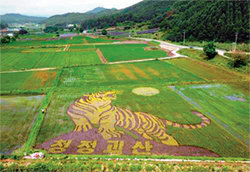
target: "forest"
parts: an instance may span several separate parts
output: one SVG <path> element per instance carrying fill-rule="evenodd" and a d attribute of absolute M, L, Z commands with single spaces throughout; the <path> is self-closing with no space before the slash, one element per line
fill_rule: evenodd
<path fill-rule="evenodd" d="M 88 20 L 82 23 L 82 28 L 86 29 L 89 28 L 105 28 L 119 25 L 132 26 L 136 24 L 141 23 L 148 26 L 148 28 L 160 28 L 161 31 L 165 33 L 163 39 L 166 39 L 174 41 L 182 41 L 184 33 L 187 40 L 192 41 L 217 41 L 222 42 L 235 41 L 236 34 L 239 42 L 247 42 L 249 39 L 249 5 L 247 1 L 223 1 L 219 0 L 209 1 L 194 1 L 196 0 L 186 1 L 179 0 L 173 1 L 153 1 L 145 0 L 130 7 L 126 8 L 118 13 L 101 17 L 100 18 Z"/>

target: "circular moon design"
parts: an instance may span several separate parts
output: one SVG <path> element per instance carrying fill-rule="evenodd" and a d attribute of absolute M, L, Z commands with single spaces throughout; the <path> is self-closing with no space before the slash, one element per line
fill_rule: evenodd
<path fill-rule="evenodd" d="M 138 87 L 140 88 L 136 88 L 132 90 L 133 93 L 138 95 L 147 96 L 153 96 L 160 93 L 160 91 L 158 89 L 150 87 Z"/>

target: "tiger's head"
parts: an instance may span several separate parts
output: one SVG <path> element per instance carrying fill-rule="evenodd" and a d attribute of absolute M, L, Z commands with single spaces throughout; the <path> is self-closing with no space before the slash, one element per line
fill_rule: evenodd
<path fill-rule="evenodd" d="M 116 99 L 116 93 L 118 92 L 114 91 L 104 91 L 106 92 L 102 92 L 94 93 L 87 96 L 89 97 L 85 100 L 86 102 L 99 107 L 100 106 L 104 105 L 109 104 L 113 101 L 112 100 Z"/>

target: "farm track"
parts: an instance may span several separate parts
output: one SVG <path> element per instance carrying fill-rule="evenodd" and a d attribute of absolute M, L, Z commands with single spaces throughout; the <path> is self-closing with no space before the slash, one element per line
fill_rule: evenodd
<path fill-rule="evenodd" d="M 58 68 L 35 68 L 33 69 L 27 69 L 23 70 L 9 71 L 4 71 L 0 72 L 1 73 L 14 73 L 23 72 L 38 71 L 43 71 L 54 70 Z"/>
<path fill-rule="evenodd" d="M 134 60 L 124 61 L 110 62 L 106 63 L 109 64 L 121 64 L 128 63 L 141 62 L 150 61 L 154 61 L 158 59 L 159 60 L 167 60 L 177 58 L 183 57 L 181 58 L 188 58 L 184 56 L 179 56 L 181 57 L 168 57 L 154 58 L 146 59 Z"/>
<path fill-rule="evenodd" d="M 96 52 L 99 57 L 99 58 L 103 64 L 107 64 L 108 62 L 106 58 L 104 56 L 99 48 L 98 49 L 97 47 Z"/>

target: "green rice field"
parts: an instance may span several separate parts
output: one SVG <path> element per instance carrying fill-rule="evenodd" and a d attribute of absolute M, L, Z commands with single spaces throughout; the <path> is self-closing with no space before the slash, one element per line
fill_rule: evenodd
<path fill-rule="evenodd" d="M 160 57 L 167 57 L 167 53 L 162 50 L 154 50 L 150 49 L 151 44 L 111 44 L 116 41 L 103 37 L 94 38 L 86 36 L 79 36 L 57 40 L 48 40 L 56 35 L 50 34 L 48 35 L 32 35 L 24 37 L 32 40 L 17 41 L 1 47 L 0 80 L 0 100 L 1 154 L 12 154 L 37 151 L 37 147 L 48 154 L 59 156 L 74 154 L 78 151 L 79 156 L 91 155 L 114 155 L 181 156 L 201 156 L 245 158 L 249 160 L 249 75 L 241 71 L 232 70 L 227 66 L 228 60 L 219 56 L 210 61 L 203 60 L 203 52 L 184 49 L 179 52 L 191 58 L 179 58 L 164 60 L 159 60 Z M 109 145 L 104 153 L 96 152 L 86 146 L 96 140 L 97 152 L 109 143 L 123 143 L 120 150 L 109 150 L 113 148 Z M 56 141 L 68 143 L 72 143 L 70 148 L 55 149 Z M 122 61 L 156 59 L 151 61 L 129 62 L 121 62 Z M 157 135 L 156 131 L 160 131 L 163 127 L 165 134 Z M 140 144 L 141 151 L 137 152 L 133 149 Z M 90 119 L 87 115 L 91 113 L 96 118 Z M 115 119 L 104 121 L 111 116 L 115 115 Z M 109 129 L 106 135 L 102 133 L 106 128 Z M 108 133 L 116 133 L 111 137 L 107 137 Z M 138 124 L 137 128 L 131 127 Z M 81 101 L 75 102 L 81 97 Z M 104 114 L 108 116 L 99 117 Z M 126 147 L 128 142 L 130 147 Z M 160 152 L 155 153 L 155 149 Z M 110 109 L 104 109 L 110 106 Z M 151 133 L 147 133 L 149 129 Z M 147 152 L 143 152 L 144 148 Z"/>
<path fill-rule="evenodd" d="M 22 147 L 25 143 L 28 137 L 30 131 L 34 123 L 42 101 L 44 97 L 44 95 L 40 95 L 38 96 L 1 96 L 0 107 L 1 111 L 0 126 L 1 128 L 0 133 L 1 137 L 0 150 L 1 154 L 7 154 L 11 153 L 15 150 Z"/>
<path fill-rule="evenodd" d="M 87 39 L 85 40 L 89 43 L 110 43 L 118 41 L 116 40 L 112 40 L 101 38 L 94 38 L 86 36 L 84 39 Z"/>
<path fill-rule="evenodd" d="M 122 44 L 115 44 L 113 45 L 101 45 L 95 46 L 101 50 L 104 56 L 108 61 L 109 62 L 121 61 L 136 60 L 141 59 L 154 58 L 167 57 L 167 53 L 161 50 L 145 50 L 144 48 L 148 47 L 148 45 L 146 44 L 130 44 L 126 45 Z"/>
<path fill-rule="evenodd" d="M 57 71 L 53 70 L 49 70 L 51 71 L 37 71 L 23 72 L 3 73 L 1 75 L 1 92 L 11 91 L 18 90 L 30 90 L 43 89 L 54 86 L 53 85 L 53 81 L 55 80 L 57 73 Z"/>
<path fill-rule="evenodd" d="M 30 52 L 24 53 L 3 53 L 1 57 L 1 69 L 2 71 L 15 70 L 30 69 L 35 68 L 43 68 L 60 67 L 79 66 L 84 65 L 101 64 L 101 62 L 99 58 L 94 50 L 86 52 L 64 52 L 66 51 L 58 52 L 38 52 L 28 53 Z"/>

